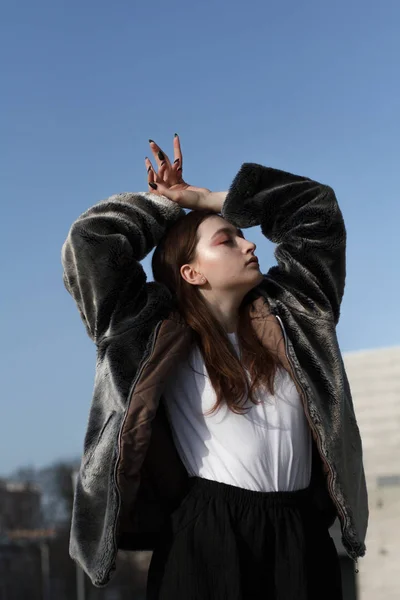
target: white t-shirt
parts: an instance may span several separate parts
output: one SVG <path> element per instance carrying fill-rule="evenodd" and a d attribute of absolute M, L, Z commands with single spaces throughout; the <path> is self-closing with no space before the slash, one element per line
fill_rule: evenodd
<path fill-rule="evenodd" d="M 255 392 L 256 399 L 264 401 L 256 406 L 248 400 L 245 405 L 251 407 L 250 411 L 241 415 L 234 413 L 224 404 L 215 412 L 207 416 L 203 415 L 216 404 L 216 395 L 209 379 L 199 347 L 194 347 L 187 359 L 172 372 L 164 393 L 164 400 L 176 448 L 190 476 L 196 476 L 256 491 L 292 491 L 305 488 L 309 485 L 311 474 L 311 435 L 299 394 L 288 372 L 282 368 L 278 369 L 275 381 L 275 393 L 273 397 L 267 390 Z M 229 337 L 237 352 L 240 353 L 236 333 L 229 333 Z"/>

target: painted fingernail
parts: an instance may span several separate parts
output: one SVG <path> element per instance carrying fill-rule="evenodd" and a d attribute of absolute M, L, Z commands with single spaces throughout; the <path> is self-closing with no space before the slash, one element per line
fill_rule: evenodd
<path fill-rule="evenodd" d="M 149 143 L 155 143 L 154 140 L 150 139 L 149 138 Z"/>
<path fill-rule="evenodd" d="M 160 161 L 162 161 L 166 158 L 165 157 L 162 151 L 160 150 L 158 153 L 158 157 Z"/>
<path fill-rule="evenodd" d="M 149 185 L 151 188 L 156 190 L 157 188 L 157 184 L 153 183 L 154 182 L 149 182 Z"/>
<path fill-rule="evenodd" d="M 178 134 L 176 133 L 175 132 L 174 137 L 178 137 Z"/>
<path fill-rule="evenodd" d="M 180 159 L 178 157 L 174 162 L 174 164 L 179 162 Z"/>

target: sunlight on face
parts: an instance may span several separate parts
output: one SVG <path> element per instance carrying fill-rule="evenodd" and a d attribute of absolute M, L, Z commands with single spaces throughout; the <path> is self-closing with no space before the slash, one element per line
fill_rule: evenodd
<path fill-rule="evenodd" d="M 194 269 L 206 277 L 208 283 L 214 291 L 237 290 L 246 293 L 259 284 L 263 277 L 256 262 L 249 263 L 250 259 L 255 257 L 256 244 L 245 239 L 242 231 L 221 217 L 217 215 L 208 218 L 200 224 L 198 231 L 199 239 L 196 251 L 196 257 L 193 265 Z"/>

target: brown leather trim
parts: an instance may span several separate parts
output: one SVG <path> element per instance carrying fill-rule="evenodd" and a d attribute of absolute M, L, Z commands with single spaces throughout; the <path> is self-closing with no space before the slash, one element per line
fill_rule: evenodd
<path fill-rule="evenodd" d="M 191 332 L 187 326 L 180 326 L 176 320 L 168 319 L 161 324 L 152 354 L 146 363 L 129 402 L 129 406 L 121 432 L 120 456 L 117 468 L 117 482 L 121 496 L 121 505 L 120 520 L 126 521 L 136 497 L 140 482 L 140 471 L 148 450 L 152 433 L 152 422 L 156 416 L 160 399 L 173 365 L 181 359 L 188 351 L 191 341 Z"/>
<path fill-rule="evenodd" d="M 257 336 L 263 346 L 276 355 L 281 365 L 291 376 L 298 392 L 302 397 L 302 391 L 297 382 L 286 354 L 284 337 L 280 325 L 276 318 L 272 313 L 268 305 L 265 301 L 263 297 L 259 297 L 253 303 L 250 310 L 250 314 L 252 321 L 252 325 Z"/>

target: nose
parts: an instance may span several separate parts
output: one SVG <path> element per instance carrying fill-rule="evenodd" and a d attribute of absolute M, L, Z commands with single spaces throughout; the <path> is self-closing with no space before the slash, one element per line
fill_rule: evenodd
<path fill-rule="evenodd" d="M 247 241 L 248 247 L 247 245 L 246 253 L 250 251 L 252 253 L 254 253 L 257 247 L 255 243 L 253 242 Z"/>

